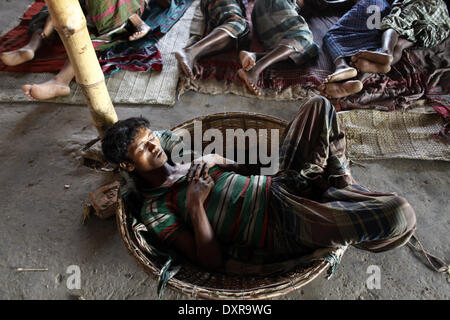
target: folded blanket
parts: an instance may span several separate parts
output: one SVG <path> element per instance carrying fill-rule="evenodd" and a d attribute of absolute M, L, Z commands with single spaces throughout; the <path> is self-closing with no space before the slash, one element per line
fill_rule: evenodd
<path fill-rule="evenodd" d="M 121 69 L 136 71 L 148 71 L 153 70 L 160 71 L 162 68 L 161 54 L 157 47 L 158 40 L 167 33 L 174 24 L 180 19 L 192 2 L 192 0 L 172 0 L 171 7 L 166 9 L 162 8 L 151 2 L 142 15 L 143 20 L 153 29 L 143 38 L 139 40 L 131 42 L 124 38 L 114 39 L 114 44 L 109 44 L 105 50 L 97 51 L 100 64 L 105 75 L 110 75 Z M 30 61 L 17 66 L 6 66 L 0 63 L 0 71 L 17 72 L 56 72 L 60 70 L 67 58 L 64 48 L 61 41 L 57 39 L 49 45 L 45 45 L 37 51 L 34 59 Z M 44 0 L 36 0 L 26 11 L 23 16 L 19 25 L 5 34 L 0 39 L 0 52 L 11 51 L 22 47 L 27 44 L 30 39 L 30 35 L 28 31 L 32 17 L 38 13 L 45 5 Z M 101 41 L 93 41 L 94 47 L 97 48 L 104 43 Z"/>

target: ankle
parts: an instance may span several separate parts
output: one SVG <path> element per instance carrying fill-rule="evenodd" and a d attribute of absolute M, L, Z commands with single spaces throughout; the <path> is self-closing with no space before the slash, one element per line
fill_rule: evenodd
<path fill-rule="evenodd" d="M 144 21 L 140 18 L 138 14 L 133 14 L 133 15 L 129 17 L 129 21 L 136 27 L 140 26 L 140 25 L 144 24 Z"/>

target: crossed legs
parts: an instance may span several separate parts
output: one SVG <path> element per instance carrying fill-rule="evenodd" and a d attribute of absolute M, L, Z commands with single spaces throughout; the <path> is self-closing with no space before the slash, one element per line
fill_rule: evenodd
<path fill-rule="evenodd" d="M 278 62 L 291 58 L 298 66 L 304 63 L 312 57 L 317 55 L 318 48 L 316 44 L 312 43 L 305 45 L 306 48 L 300 52 L 294 47 L 298 44 L 290 40 L 284 39 L 276 45 L 275 45 L 273 49 L 265 53 L 256 53 L 242 50 L 239 54 L 239 58 L 242 68 L 238 70 L 238 75 L 245 83 L 251 92 L 256 95 L 260 95 L 261 93 L 257 85 L 259 75 L 268 67 Z"/>
<path fill-rule="evenodd" d="M 192 79 L 199 74 L 198 66 L 196 64 L 197 60 L 204 56 L 228 50 L 232 48 L 237 40 L 233 38 L 225 31 L 219 27 L 214 29 L 206 36 L 192 45 L 186 48 L 180 50 L 175 53 L 175 56 L 178 61 L 181 68 L 185 75 Z"/>
<path fill-rule="evenodd" d="M 380 51 L 361 50 L 352 56 L 350 64 L 347 61 L 345 57 L 341 57 L 335 60 L 335 72 L 329 76 L 318 88 L 321 94 L 329 98 L 340 98 L 354 94 L 362 90 L 363 86 L 360 80 L 350 80 L 356 76 L 358 71 L 368 73 L 379 73 L 384 74 L 389 72 L 392 66 L 400 60 L 404 50 L 412 46 L 413 43 L 400 37 L 396 31 L 392 29 L 387 29 L 382 36 L 382 46 Z"/>
<path fill-rule="evenodd" d="M 318 88 L 322 95 L 328 98 L 340 98 L 354 94 L 362 90 L 363 86 L 361 81 L 357 80 L 350 80 L 357 76 L 357 70 L 348 64 L 345 57 L 340 57 L 335 60 L 335 72 L 326 78 L 325 80 Z"/>
<path fill-rule="evenodd" d="M 251 92 L 256 95 L 260 95 L 261 93 L 257 85 L 258 79 L 261 72 L 271 65 L 277 62 L 285 60 L 291 56 L 291 55 L 296 53 L 296 51 L 293 47 L 285 45 L 278 45 L 272 50 L 265 54 L 258 54 L 250 52 L 245 51 L 241 51 L 239 55 L 240 61 L 243 68 L 239 69 L 238 72 L 239 77 L 243 80 Z"/>
<path fill-rule="evenodd" d="M 412 46 L 414 42 L 412 42 L 400 37 L 394 29 L 388 29 L 383 32 L 382 39 L 382 44 L 381 51 L 376 51 L 362 50 L 353 55 L 351 59 L 354 66 L 360 71 L 370 73 L 388 73 L 393 65 L 397 63 L 400 60 L 404 50 Z"/>

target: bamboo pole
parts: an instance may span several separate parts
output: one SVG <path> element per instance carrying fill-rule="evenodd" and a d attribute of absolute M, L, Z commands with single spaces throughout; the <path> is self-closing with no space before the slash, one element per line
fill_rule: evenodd
<path fill-rule="evenodd" d="M 106 87 L 104 76 L 100 66 L 87 29 L 86 19 L 84 15 L 78 0 L 45 0 L 47 7 L 48 7 L 53 24 L 61 39 L 75 72 L 76 81 L 81 87 L 91 113 L 93 119 L 93 123 L 102 137 L 107 128 L 118 120 L 115 110 Z"/>

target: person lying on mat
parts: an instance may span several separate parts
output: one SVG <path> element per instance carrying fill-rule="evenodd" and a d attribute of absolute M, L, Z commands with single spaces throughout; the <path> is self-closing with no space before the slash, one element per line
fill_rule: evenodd
<path fill-rule="evenodd" d="M 241 0 L 201 0 L 200 4 L 206 24 L 206 36 L 189 46 L 176 52 L 175 56 L 179 63 L 181 69 L 185 75 L 192 79 L 199 75 L 200 71 L 196 63 L 198 59 L 207 55 L 216 54 L 240 47 L 248 40 L 249 32 L 249 25 L 246 19 L 246 8 Z"/>
<path fill-rule="evenodd" d="M 350 80 L 356 77 L 358 71 L 369 73 L 387 73 L 391 70 L 391 66 L 396 64 L 401 58 L 404 50 L 415 45 L 421 47 L 431 47 L 446 39 L 450 32 L 450 20 L 445 2 L 441 0 L 397 0 L 393 1 L 379 0 L 361 0 L 334 25 L 326 34 L 324 38 L 324 46 L 329 53 L 335 64 L 335 72 L 329 76 L 319 88 L 322 94 L 331 98 L 341 98 L 358 92 L 364 88 L 360 80 Z M 367 9 L 371 7 L 378 8 L 381 21 L 380 26 L 376 26 L 375 20 L 376 12 Z"/>
<path fill-rule="evenodd" d="M 448 9 L 446 3 L 442 0 L 396 0 L 392 5 L 392 9 L 390 13 L 382 19 L 380 29 L 383 31 L 381 47 L 381 51 L 362 50 L 354 54 L 351 59 L 352 64 L 360 71 L 371 73 L 386 73 L 390 71 L 392 65 L 395 65 L 401 58 L 404 50 L 413 46 L 417 47 L 428 48 L 437 45 L 448 37 L 450 33 L 450 19 Z"/>
<path fill-rule="evenodd" d="M 414 210 L 405 199 L 393 194 L 372 192 L 361 186 L 352 178 L 345 153 L 345 137 L 338 124 L 335 109 L 325 97 L 315 96 L 301 105 L 297 114 L 285 130 L 280 146 L 280 167 L 276 175 L 248 175 L 245 165 L 237 164 L 216 154 L 208 154 L 192 162 L 171 165 L 158 138 L 150 128 L 149 121 L 143 118 L 131 118 L 119 121 L 109 128 L 102 139 L 102 150 L 106 160 L 119 166 L 134 177 L 137 188 L 144 199 L 139 219 L 160 242 L 179 251 L 193 262 L 210 269 L 218 268 L 223 262 L 222 247 L 229 244 L 250 249 L 261 249 L 274 254 L 301 255 L 308 254 L 319 248 L 339 248 L 350 244 L 376 253 L 404 245 L 414 232 L 416 223 Z"/>
<path fill-rule="evenodd" d="M 90 31 L 100 37 L 104 35 L 110 36 L 121 32 L 125 32 L 129 24 L 135 29 L 128 37 L 129 41 L 135 41 L 145 36 L 150 31 L 150 27 L 139 17 L 143 13 L 146 1 L 131 0 L 126 3 L 116 0 L 111 0 L 110 2 L 89 0 L 81 0 L 80 3 L 86 15 L 87 21 Z M 6 65 L 11 66 L 18 65 L 33 59 L 37 50 L 50 39 L 55 35 L 54 27 L 47 8 L 45 6 L 40 12 L 33 17 L 30 26 L 30 30 L 31 38 L 28 44 L 19 49 L 12 51 L 0 53 L 0 61 Z M 40 84 L 26 84 L 22 86 L 25 95 L 31 99 L 42 100 L 48 99 L 60 96 L 66 96 L 70 94 L 70 89 L 69 85 L 75 75 L 74 70 L 68 59 L 61 70 L 50 80 Z M 170 6 L 170 1 L 164 0 L 158 0 L 158 4 L 166 7 Z"/>
<path fill-rule="evenodd" d="M 242 50 L 239 54 L 239 57 L 242 67 L 238 72 L 239 77 L 243 80 L 251 92 L 256 95 L 260 95 L 260 91 L 257 84 L 261 72 L 274 63 L 285 60 L 289 58 L 297 65 L 302 65 L 318 55 L 319 46 L 313 41 L 313 36 L 305 20 L 299 13 L 304 4 L 304 0 L 256 0 L 254 6 L 252 13 L 252 22 L 259 39 L 268 51 L 264 53 L 255 53 Z"/>
<path fill-rule="evenodd" d="M 257 84 L 260 74 L 268 67 L 280 61 L 289 59 L 298 66 L 308 62 L 318 55 L 319 46 L 313 40 L 313 36 L 302 14 L 304 8 L 308 16 L 316 10 L 340 10 L 352 2 L 347 0 L 329 1 L 321 0 L 317 1 L 295 0 L 256 0 L 254 6 L 252 13 L 252 22 L 255 32 L 267 51 L 264 53 L 256 53 L 243 50 L 239 52 L 239 57 L 242 68 L 237 73 L 246 84 L 250 91 L 256 95 L 260 95 L 260 91 Z"/>
<path fill-rule="evenodd" d="M 378 17 L 382 18 L 390 13 L 391 7 L 388 1 L 384 0 L 360 0 L 328 30 L 323 39 L 324 49 L 327 51 L 335 65 L 335 71 L 325 79 L 325 80 L 318 88 L 322 95 L 332 98 L 340 98 L 354 94 L 362 90 L 363 86 L 360 80 L 355 79 L 358 73 L 356 67 L 352 66 L 350 59 L 353 55 L 361 51 L 376 50 L 381 47 L 381 42 L 382 32 L 375 25 L 374 17 Z M 374 10 L 377 11 L 374 16 Z"/>

